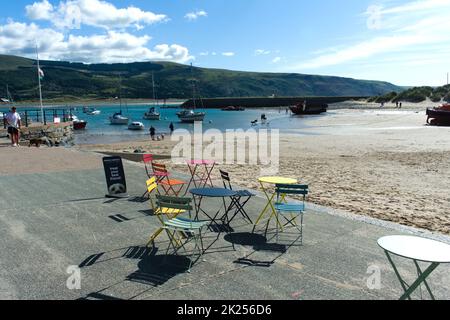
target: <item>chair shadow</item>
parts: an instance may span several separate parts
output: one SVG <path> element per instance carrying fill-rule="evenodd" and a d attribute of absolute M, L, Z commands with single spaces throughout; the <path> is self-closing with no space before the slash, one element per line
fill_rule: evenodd
<path fill-rule="evenodd" d="M 89 294 L 84 297 L 77 299 L 78 300 L 97 301 L 123 301 L 123 299 L 118 298 L 106 295 L 103 294 L 98 292 L 94 292 Z"/>
<path fill-rule="evenodd" d="M 186 273 L 189 270 L 190 260 L 187 256 L 167 255 L 153 255 L 143 258 L 138 264 L 138 270 L 126 277 L 127 281 L 135 282 L 146 285 L 157 287 L 162 285 L 177 275 Z"/>
<path fill-rule="evenodd" d="M 105 252 L 98 253 L 92 255 L 88 257 L 79 264 L 79 268 L 84 268 L 89 267 L 95 264 L 102 263 L 106 263 L 106 262 L 123 258 L 128 259 L 137 260 L 141 260 L 151 256 L 155 256 L 158 250 L 159 249 L 152 247 L 133 246 L 128 248 L 120 249 L 116 250 L 109 253 L 125 250 L 122 254 L 114 257 L 102 260 L 100 259 L 108 253 Z"/>
<path fill-rule="evenodd" d="M 118 223 L 128 222 L 129 221 L 141 219 L 147 217 L 154 216 L 153 210 L 139 210 L 138 212 L 142 214 L 142 215 L 135 217 L 137 216 L 128 217 L 124 214 L 121 214 L 111 215 L 107 217 Z"/>
<path fill-rule="evenodd" d="M 139 196 L 135 196 L 135 197 L 130 198 L 129 197 L 128 202 L 139 203 L 144 203 L 148 201 L 148 198 L 143 197 Z"/>
<path fill-rule="evenodd" d="M 249 246 L 259 246 L 263 245 L 267 243 L 267 238 L 259 234 L 243 232 L 245 233 L 233 233 L 227 234 L 224 238 L 224 240 L 231 243 L 236 245 Z"/>
<path fill-rule="evenodd" d="M 233 244 L 233 245 L 250 246 L 255 250 L 250 254 L 242 258 L 235 260 L 234 263 L 246 266 L 255 267 L 261 267 L 270 268 L 275 262 L 279 258 L 287 252 L 287 248 L 285 245 L 273 243 L 267 243 L 268 239 L 264 236 L 259 234 L 251 233 L 237 233 L 233 234 L 227 234 L 223 239 Z M 279 254 L 274 259 L 266 261 L 261 260 L 251 259 L 251 256 L 257 252 L 261 252 L 262 251 L 275 253 Z"/>
<path fill-rule="evenodd" d="M 212 224 L 208 226 L 209 231 L 213 232 L 214 233 L 230 233 L 234 232 L 234 230 L 231 226 L 224 224 L 219 224 L 215 223 L 217 224 Z"/>

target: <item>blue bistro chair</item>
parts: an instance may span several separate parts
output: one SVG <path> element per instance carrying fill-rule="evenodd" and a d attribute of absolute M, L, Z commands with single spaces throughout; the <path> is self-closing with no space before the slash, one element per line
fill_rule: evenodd
<path fill-rule="evenodd" d="M 276 184 L 276 190 L 277 200 L 274 207 L 277 215 L 277 221 L 280 223 L 277 223 L 276 235 L 278 240 L 279 230 L 283 231 L 284 227 L 292 226 L 298 230 L 300 234 L 300 244 L 303 245 L 303 223 L 304 213 L 306 209 L 306 197 L 309 193 L 309 189 L 308 185 L 300 185 L 296 184 L 292 185 L 282 184 Z M 303 196 L 301 202 L 285 202 L 284 198 L 289 195 Z M 297 220 L 300 216 L 300 225 Z M 285 225 L 282 225 L 282 219 Z M 279 227 L 283 226 L 283 228 Z"/>

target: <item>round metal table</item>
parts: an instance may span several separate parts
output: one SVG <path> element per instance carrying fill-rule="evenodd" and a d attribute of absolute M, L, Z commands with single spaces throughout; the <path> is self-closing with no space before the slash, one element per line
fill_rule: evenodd
<path fill-rule="evenodd" d="M 271 213 L 268 219 L 270 221 L 272 218 L 277 217 L 275 208 L 273 204 L 273 201 L 277 193 L 270 194 L 269 189 L 267 185 L 288 184 L 292 185 L 298 183 L 298 180 L 296 179 L 281 177 L 273 176 L 275 177 L 262 177 L 258 179 L 262 189 L 266 197 L 268 202 L 259 216 L 255 223 L 255 228 L 259 224 L 266 214 L 271 208 Z M 277 224 L 283 229 L 282 224 L 277 220 Z M 281 200 L 284 201 L 284 198 Z"/>
<path fill-rule="evenodd" d="M 442 263 L 450 263 L 450 245 L 445 243 L 434 240 L 413 236 L 389 236 L 378 239 L 378 244 L 384 251 L 396 274 L 400 282 L 405 293 L 401 296 L 400 300 L 411 299 L 411 294 L 423 283 L 431 297 L 434 301 L 435 298 L 426 280 L 435 269 Z M 413 260 L 417 270 L 418 276 L 417 280 L 412 285 L 408 285 L 403 279 L 400 274 L 392 259 L 391 254 L 408 259 Z M 418 263 L 419 262 L 432 263 L 425 271 L 422 271 Z"/>
<path fill-rule="evenodd" d="M 219 215 L 223 207 L 225 211 L 223 215 L 219 220 L 225 224 L 229 225 L 231 221 L 229 219 L 228 214 L 232 209 L 234 207 L 235 203 L 234 203 L 237 192 L 235 191 L 223 188 L 201 188 L 197 189 L 193 189 L 189 191 L 193 196 L 196 209 L 196 220 L 200 212 L 204 213 L 210 220 L 211 218 L 212 223 L 216 223 L 217 218 Z M 222 198 L 222 205 L 212 218 L 206 211 L 201 208 L 202 202 L 204 198 Z M 231 204 L 227 206 L 226 202 L 226 198 L 230 198 Z"/>

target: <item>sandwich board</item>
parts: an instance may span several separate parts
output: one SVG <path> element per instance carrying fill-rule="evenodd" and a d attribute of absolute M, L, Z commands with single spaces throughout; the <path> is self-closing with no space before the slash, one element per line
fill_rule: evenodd
<path fill-rule="evenodd" d="M 107 198 L 115 198 L 119 199 L 122 198 L 128 198 L 126 181 L 124 169 L 122 159 L 121 157 L 104 157 L 103 160 L 108 191 Z"/>

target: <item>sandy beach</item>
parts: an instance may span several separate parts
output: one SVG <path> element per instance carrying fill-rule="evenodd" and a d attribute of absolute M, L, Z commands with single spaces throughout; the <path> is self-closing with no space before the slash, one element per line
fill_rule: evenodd
<path fill-rule="evenodd" d="M 309 184 L 311 192 L 308 200 L 314 203 L 348 211 L 355 214 L 367 216 L 449 234 L 450 230 L 450 197 L 447 192 L 450 188 L 450 128 L 426 126 L 425 110 L 429 103 L 415 104 L 404 104 L 403 110 L 396 110 L 394 106 L 386 105 L 385 109 L 379 109 L 376 104 L 349 103 L 346 107 L 332 108 L 328 116 L 316 118 L 307 135 L 282 134 L 280 142 L 280 175 L 299 179 L 301 183 Z M 77 146 L 78 149 L 92 151 L 133 152 L 137 149 L 157 155 L 169 155 L 175 143 L 169 140 L 153 142 L 147 140 L 107 145 L 95 145 Z M 229 171 L 235 184 L 249 188 L 258 189 L 259 166 L 246 165 L 224 165 L 220 167 Z M 173 166 L 167 161 L 173 170 L 187 173 L 186 166 Z M 219 178 L 216 169 L 215 178 Z"/>

